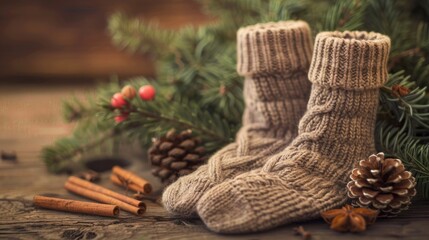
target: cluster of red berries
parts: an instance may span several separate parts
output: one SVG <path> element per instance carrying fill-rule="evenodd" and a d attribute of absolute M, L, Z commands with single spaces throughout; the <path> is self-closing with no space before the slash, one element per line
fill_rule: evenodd
<path fill-rule="evenodd" d="M 129 107 L 129 101 L 131 101 L 136 95 L 136 91 L 134 87 L 130 85 L 127 85 L 122 88 L 121 92 L 115 93 L 111 99 L 111 105 L 113 108 L 120 109 L 120 115 L 115 116 L 115 122 L 118 123 L 122 122 L 122 121 L 126 120 L 129 114 L 128 105 Z M 155 88 L 151 85 L 144 85 L 146 86 L 142 86 L 139 90 L 139 94 L 140 98 L 144 101 L 150 101 L 154 99 L 156 94 L 156 92 Z"/>

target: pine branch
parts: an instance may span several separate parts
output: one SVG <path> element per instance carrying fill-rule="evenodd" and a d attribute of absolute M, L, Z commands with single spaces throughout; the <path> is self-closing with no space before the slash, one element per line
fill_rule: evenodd
<path fill-rule="evenodd" d="M 420 56 L 423 54 L 422 51 L 423 50 L 419 47 L 413 47 L 415 48 L 408 49 L 401 52 L 395 55 L 390 57 L 388 67 L 389 71 L 393 70 L 404 58 Z"/>
<path fill-rule="evenodd" d="M 428 21 L 429 23 L 429 1 L 427 0 L 415 0 L 416 6 L 416 10 L 423 11 L 423 17 L 427 23 Z"/>
<path fill-rule="evenodd" d="M 159 62 L 158 77 L 164 79 L 166 85 L 174 86 L 174 91 L 173 98 L 179 98 L 184 95 L 195 101 L 201 101 L 205 109 L 215 109 L 215 112 L 220 112 L 222 116 L 228 118 L 232 121 L 238 122 L 243 110 L 243 103 L 241 91 L 242 87 L 242 81 L 235 70 L 236 55 L 235 48 L 235 44 L 229 43 L 218 42 L 209 28 L 187 28 L 179 32 L 180 39 L 176 48 L 176 53 Z M 216 49 L 224 49 L 220 52 Z M 178 58 L 181 64 L 177 64 Z"/>
<path fill-rule="evenodd" d="M 416 25 L 410 23 L 410 19 L 403 10 L 400 1 L 380 0 L 370 0 L 367 9 L 366 7 L 365 20 L 365 27 L 369 30 L 385 34 L 389 36 L 393 40 L 391 43 L 391 51 L 390 56 L 393 57 L 407 50 L 415 48 L 414 44 L 416 41 L 415 37 Z"/>
<path fill-rule="evenodd" d="M 80 161 L 80 157 L 85 153 L 87 153 L 99 147 L 113 138 L 120 134 L 114 130 L 110 130 L 98 136 L 93 140 L 86 143 L 87 139 L 74 136 L 70 138 L 64 138 L 57 141 L 51 146 L 43 148 L 42 151 L 41 156 L 44 160 L 47 166 L 49 171 L 57 173 L 72 171 L 75 171 L 81 167 L 82 162 Z"/>
<path fill-rule="evenodd" d="M 271 1 L 240 0 L 219 0 L 215 1 L 199 0 L 203 5 L 205 12 L 211 15 L 219 18 L 221 22 L 230 24 L 227 27 L 235 32 L 239 27 L 253 24 L 261 22 L 265 22 L 287 20 L 293 18 L 297 18 L 306 11 L 307 5 L 306 7 L 305 1 L 292 0 L 282 1 L 277 0 Z M 240 15 L 236 13 L 240 11 Z"/>
<path fill-rule="evenodd" d="M 337 30 L 342 31 L 346 30 L 351 31 L 360 28 L 363 24 L 363 18 L 364 10 L 366 6 L 364 2 L 359 0 L 343 1 L 340 0 L 335 3 L 335 5 L 330 8 L 324 20 L 322 27 L 317 27 L 325 31 L 332 31 Z"/>
<path fill-rule="evenodd" d="M 424 22 L 420 22 L 417 28 L 416 39 L 417 40 L 416 45 L 420 48 L 427 50 L 425 51 L 429 50 L 429 24 Z"/>
<path fill-rule="evenodd" d="M 183 100 L 181 101 L 171 101 L 161 96 L 157 96 L 156 100 L 147 102 L 137 98 L 132 101 L 130 107 L 126 109 L 130 114 L 127 120 L 126 120 L 118 126 L 121 129 L 129 129 L 129 135 L 134 139 L 138 139 L 143 140 L 142 144 L 146 146 L 151 145 L 151 138 L 158 136 L 173 128 L 180 130 L 190 129 L 206 143 L 209 144 L 214 143 L 223 145 L 232 141 L 237 130 L 238 126 L 215 113 L 211 113 L 195 102 Z M 103 107 L 106 112 L 107 119 L 112 119 L 115 114 L 106 99 L 103 103 Z M 138 129 L 134 128 L 138 125 Z"/>
<path fill-rule="evenodd" d="M 103 121 L 98 115 L 100 111 L 99 100 L 112 95 L 119 87 L 118 82 L 113 79 L 111 83 L 106 84 L 99 88 L 96 94 L 97 99 L 89 95 L 85 101 L 79 100 L 75 97 L 70 100 L 64 102 L 63 107 L 64 117 L 67 122 L 73 122 L 74 128 L 72 136 L 60 139 L 53 144 L 42 149 L 41 157 L 45 162 L 49 170 L 57 173 L 67 171 L 72 171 L 82 167 L 81 157 L 86 154 L 95 150 L 107 142 L 112 141 L 117 136 L 112 134 L 113 132 L 117 133 L 114 127 L 114 123 L 109 121 Z"/>
<path fill-rule="evenodd" d="M 380 96 L 380 105 L 379 116 L 376 129 L 377 138 L 378 140 L 379 150 L 396 156 L 401 159 L 417 178 L 417 183 L 418 192 L 422 194 L 425 198 L 429 197 L 429 157 L 429 96 L 426 92 L 426 87 L 421 88 L 417 86 L 415 81 L 412 81 L 410 76 L 404 76 L 404 71 L 389 75 L 389 80 L 382 89 Z M 408 89 L 409 93 L 402 96 L 391 89 L 395 86 L 401 86 Z"/>
<path fill-rule="evenodd" d="M 133 52 L 138 51 L 145 53 L 149 53 L 162 56 L 170 51 L 173 51 L 170 44 L 175 38 L 172 32 L 167 30 L 161 29 L 156 23 L 152 22 L 147 23 L 138 19 L 130 19 L 121 13 L 117 13 L 110 16 L 108 27 L 110 33 L 112 37 L 112 41 L 121 48 L 125 48 Z"/>
<path fill-rule="evenodd" d="M 421 128 L 427 129 L 429 132 L 429 108 L 428 97 L 426 93 L 427 88 L 422 88 L 416 87 L 414 82 L 410 81 L 410 77 L 405 77 L 402 70 L 400 72 L 390 75 L 390 79 L 382 89 L 380 97 L 381 109 L 385 112 L 389 112 L 391 117 L 390 121 L 394 124 L 402 126 L 400 132 L 406 132 L 412 136 L 416 136 L 416 129 Z M 414 88 L 405 96 L 398 96 L 392 92 L 392 87 L 396 85 L 402 86 L 408 88 Z"/>
<path fill-rule="evenodd" d="M 62 104 L 63 116 L 64 120 L 69 123 L 71 122 L 75 122 L 88 118 L 92 117 L 95 113 L 96 111 L 95 104 L 95 100 L 90 97 L 86 98 L 88 103 L 85 103 L 77 98 L 76 95 L 69 100 L 64 100 Z"/>
<path fill-rule="evenodd" d="M 429 63 L 426 62 L 425 58 L 420 58 L 415 64 L 413 61 L 412 66 L 413 69 L 411 73 L 411 78 L 413 79 L 417 86 L 421 87 L 419 88 L 429 87 Z"/>
<path fill-rule="evenodd" d="M 200 0 L 203 6 L 203 10 L 209 15 L 219 18 L 221 22 L 228 23 L 223 26 L 230 28 L 230 31 L 235 31 L 241 26 L 246 25 L 247 22 L 249 22 L 249 18 L 253 17 L 258 16 L 258 13 L 257 9 L 261 10 L 261 1 L 243 0 L 221 0 L 217 1 L 205 0 Z M 236 14 L 238 10 L 243 14 Z"/>

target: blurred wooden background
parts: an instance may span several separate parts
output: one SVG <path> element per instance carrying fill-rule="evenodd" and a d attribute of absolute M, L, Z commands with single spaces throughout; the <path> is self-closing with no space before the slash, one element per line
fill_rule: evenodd
<path fill-rule="evenodd" d="M 84 82 L 107 79 L 114 74 L 124 78 L 137 75 L 153 76 L 153 65 L 149 59 L 141 55 L 134 55 L 118 49 L 112 44 L 107 28 L 107 18 L 116 11 L 121 11 L 129 15 L 158 21 L 162 27 L 171 28 L 177 28 L 186 24 L 198 24 L 209 20 L 201 11 L 199 4 L 191 0 L 90 0 L 57 1 L 53 0 L 0 0 L 0 83 L 6 84 L 23 82 L 40 83 Z"/>

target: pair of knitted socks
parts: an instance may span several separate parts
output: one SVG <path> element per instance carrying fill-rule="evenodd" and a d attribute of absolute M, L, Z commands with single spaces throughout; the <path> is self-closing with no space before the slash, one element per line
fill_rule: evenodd
<path fill-rule="evenodd" d="M 188 217 L 198 214 L 212 231 L 227 233 L 250 232 L 265 230 L 287 223 L 317 218 L 322 211 L 343 205 L 347 199 L 345 184 L 353 163 L 375 152 L 374 135 L 375 120 L 378 103 L 379 89 L 387 79 L 387 61 L 390 48 L 390 38 L 377 33 L 357 32 L 325 32 L 317 35 L 313 49 L 310 27 L 304 21 L 287 21 L 275 23 L 258 24 L 240 29 L 237 35 L 238 73 L 245 77 L 244 92 L 246 107 L 243 118 L 243 126 L 237 135 L 237 140 L 218 152 L 204 165 L 191 174 L 180 178 L 166 189 L 163 195 L 163 203 L 167 210 L 176 215 Z"/>

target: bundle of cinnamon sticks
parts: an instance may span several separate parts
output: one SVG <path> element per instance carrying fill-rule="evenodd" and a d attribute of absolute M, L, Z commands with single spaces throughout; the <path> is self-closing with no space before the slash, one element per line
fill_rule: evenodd
<path fill-rule="evenodd" d="M 113 191 L 88 181 L 72 176 L 69 177 L 64 186 L 67 190 L 75 194 L 103 203 L 103 204 L 78 201 L 40 196 L 35 196 L 33 200 L 35 205 L 38 206 L 50 209 L 104 216 L 118 216 L 119 212 L 119 209 L 132 213 L 139 216 L 143 215 L 146 210 L 146 204 L 143 202 Z M 152 189 L 151 184 L 146 180 L 130 172 L 119 167 L 115 166 L 113 169 L 112 179 L 113 183 L 141 193 L 150 193 Z"/>

